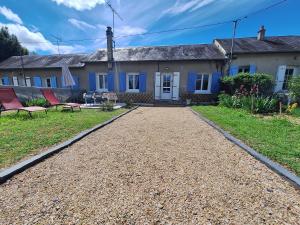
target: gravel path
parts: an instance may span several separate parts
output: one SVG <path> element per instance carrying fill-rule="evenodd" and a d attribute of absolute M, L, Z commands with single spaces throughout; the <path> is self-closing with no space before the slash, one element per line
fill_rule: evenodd
<path fill-rule="evenodd" d="M 228 141 L 216 131 L 198 118 L 188 108 L 139 108 L 108 126 L 93 133 L 57 155 L 16 176 L 11 180 L 0 186 L 0 224 L 300 224 L 300 192 L 256 160 Z"/>

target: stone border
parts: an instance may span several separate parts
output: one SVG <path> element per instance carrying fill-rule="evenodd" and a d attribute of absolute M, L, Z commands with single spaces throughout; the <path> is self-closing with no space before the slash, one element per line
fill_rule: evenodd
<path fill-rule="evenodd" d="M 113 122 L 121 117 L 138 108 L 140 106 L 137 106 L 133 108 L 117 116 L 116 116 L 109 120 L 90 129 L 83 131 L 74 137 L 45 151 L 24 161 L 23 161 L 0 172 L 0 184 L 4 183 L 10 178 L 17 174 L 22 172 L 27 169 L 33 166 L 46 159 L 59 152 L 77 142 L 91 133 Z"/>
<path fill-rule="evenodd" d="M 258 152 L 230 134 L 221 128 L 213 122 L 202 115 L 201 113 L 197 112 L 190 107 L 190 110 L 197 116 L 202 120 L 215 129 L 225 136 L 224 137 L 247 152 L 249 154 L 275 172 L 287 180 L 293 185 L 297 188 L 300 189 L 300 177 L 297 176 L 286 169 L 277 163 L 271 160 Z"/>

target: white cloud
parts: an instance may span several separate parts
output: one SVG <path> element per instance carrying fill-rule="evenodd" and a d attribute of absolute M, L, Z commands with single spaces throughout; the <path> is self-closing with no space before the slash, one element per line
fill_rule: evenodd
<path fill-rule="evenodd" d="M 205 6 L 206 6 L 216 1 L 214 0 L 194 0 L 186 2 L 182 2 L 179 0 L 177 0 L 175 4 L 170 8 L 164 11 L 163 14 L 170 14 L 175 15 L 188 11 L 193 11 Z"/>
<path fill-rule="evenodd" d="M 0 23 L 0 27 L 4 26 L 8 27 L 9 32 L 12 34 L 16 35 L 18 39 L 24 47 L 25 47 L 30 51 L 47 51 L 51 53 L 57 53 L 57 46 L 53 44 L 43 36 L 43 34 L 39 32 L 33 32 L 31 31 L 26 27 L 22 25 L 18 24 L 4 24 Z M 70 53 L 75 52 L 84 51 L 84 47 L 79 45 L 74 46 L 66 45 L 61 45 L 60 48 L 60 53 Z"/>
<path fill-rule="evenodd" d="M 98 4 L 103 4 L 106 2 L 103 0 L 51 0 L 57 3 L 58 5 L 62 4 L 70 8 L 73 8 L 79 11 L 88 10 L 95 8 Z"/>
<path fill-rule="evenodd" d="M 122 35 L 120 36 L 125 35 L 132 35 L 145 33 L 148 30 L 138 27 L 134 27 L 126 25 L 124 26 L 122 26 L 118 28 L 116 28 L 115 32 L 117 36 Z"/>
<path fill-rule="evenodd" d="M 96 26 L 89 24 L 83 21 L 78 20 L 73 18 L 71 18 L 67 20 L 72 24 L 72 25 L 81 30 L 91 29 L 95 29 L 96 27 Z"/>
<path fill-rule="evenodd" d="M 7 19 L 11 21 L 16 23 L 21 24 L 23 23 L 20 17 L 16 14 L 10 9 L 4 6 L 0 6 L 0 14 L 1 14 Z"/>

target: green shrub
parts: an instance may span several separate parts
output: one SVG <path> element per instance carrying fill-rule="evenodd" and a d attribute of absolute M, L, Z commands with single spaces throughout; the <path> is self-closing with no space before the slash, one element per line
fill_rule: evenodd
<path fill-rule="evenodd" d="M 125 105 L 126 103 L 125 108 L 129 109 L 133 107 L 134 106 L 133 103 L 134 103 L 132 99 L 128 99 L 130 100 L 126 100 L 125 103 Z"/>
<path fill-rule="evenodd" d="M 288 87 L 289 91 L 291 95 L 294 99 L 296 101 L 300 102 L 300 76 L 295 76 L 289 80 Z"/>
<path fill-rule="evenodd" d="M 219 105 L 224 106 L 230 108 L 240 108 L 248 111 L 254 113 L 270 113 L 278 111 L 278 101 L 276 98 L 270 97 L 258 96 L 250 95 L 252 96 L 235 95 L 231 96 L 227 94 L 220 94 L 219 97 Z"/>
<path fill-rule="evenodd" d="M 258 86 L 259 90 L 260 93 L 265 94 L 269 94 L 273 93 L 273 90 L 275 83 L 272 75 L 265 74 L 261 73 L 256 73 L 258 74 L 254 74 L 253 79 L 253 84 L 256 84 Z"/>
<path fill-rule="evenodd" d="M 43 98 L 36 98 L 29 100 L 24 104 L 29 107 L 29 106 L 33 106 L 48 107 L 49 105 L 49 104 L 47 100 Z"/>
<path fill-rule="evenodd" d="M 232 96 L 231 96 L 227 94 L 220 94 L 218 97 L 219 101 L 219 105 L 224 106 L 230 108 L 234 107 L 233 106 L 233 101 Z"/>
<path fill-rule="evenodd" d="M 227 94 L 234 94 L 235 91 L 234 86 L 234 82 L 233 78 L 235 77 L 231 76 L 224 76 L 223 78 L 222 76 L 221 83 L 221 90 L 225 92 Z"/>
<path fill-rule="evenodd" d="M 114 104 L 112 102 L 108 101 L 107 101 L 103 103 L 102 108 L 103 111 L 113 111 L 114 110 L 113 106 L 114 108 Z"/>
<path fill-rule="evenodd" d="M 254 99 L 253 113 L 260 113 L 264 114 L 265 113 L 269 113 L 276 112 L 278 107 L 278 102 L 275 98 L 269 97 L 258 97 Z"/>
<path fill-rule="evenodd" d="M 237 75 L 229 77 L 230 76 L 226 76 L 221 79 L 221 88 L 225 93 L 233 95 L 234 94 L 241 88 L 241 86 L 249 93 L 254 85 L 258 87 L 258 92 L 263 95 L 268 95 L 272 92 L 274 85 L 273 77 L 271 75 L 258 73 L 253 75 L 248 73 L 241 73 Z"/>

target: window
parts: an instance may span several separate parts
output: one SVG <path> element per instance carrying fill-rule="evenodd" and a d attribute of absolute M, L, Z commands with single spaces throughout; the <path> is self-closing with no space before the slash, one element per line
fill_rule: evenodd
<path fill-rule="evenodd" d="M 3 85 L 4 83 L 4 79 L 2 78 L 0 78 L 0 85 Z"/>
<path fill-rule="evenodd" d="M 18 77 L 17 76 L 13 76 L 13 85 L 15 86 L 19 86 Z"/>
<path fill-rule="evenodd" d="M 288 84 L 289 80 L 293 77 L 295 69 L 291 67 L 287 67 L 285 71 L 284 81 L 283 84 L 283 88 L 281 89 L 286 90 L 288 89 Z"/>
<path fill-rule="evenodd" d="M 51 88 L 51 78 L 46 78 L 46 87 Z"/>
<path fill-rule="evenodd" d="M 130 92 L 139 92 L 139 75 L 137 74 L 131 73 L 127 75 L 127 91 Z"/>
<path fill-rule="evenodd" d="M 31 87 L 31 78 L 29 77 L 27 77 L 25 78 L 26 84 L 27 87 Z"/>
<path fill-rule="evenodd" d="M 97 90 L 102 91 L 107 91 L 108 89 L 108 85 L 107 74 L 97 74 L 96 77 L 96 86 Z"/>
<path fill-rule="evenodd" d="M 211 79 L 209 74 L 198 74 L 196 78 L 196 82 L 195 93 L 209 93 L 210 91 L 210 85 Z"/>
<path fill-rule="evenodd" d="M 250 65 L 246 65 L 248 66 L 239 66 L 238 73 L 249 73 L 250 71 Z"/>

